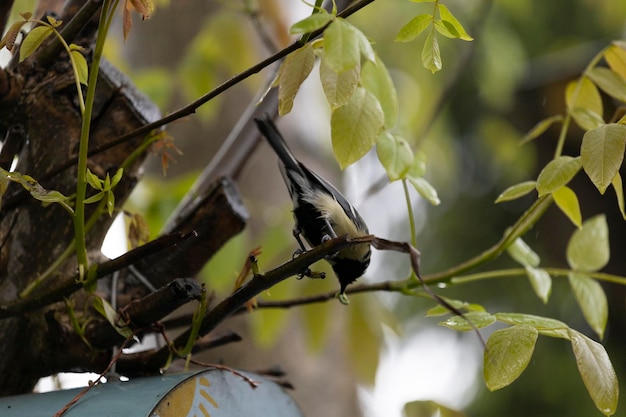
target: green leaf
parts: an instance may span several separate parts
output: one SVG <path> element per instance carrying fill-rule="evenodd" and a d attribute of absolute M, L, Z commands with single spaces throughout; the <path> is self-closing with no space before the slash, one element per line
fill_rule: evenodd
<path fill-rule="evenodd" d="M 483 372 L 487 388 L 492 391 L 506 387 L 518 378 L 527 366 L 532 356 L 538 335 L 538 331 L 533 327 L 526 325 L 518 325 L 507 328 L 498 330 L 491 335 L 487 341 L 487 346 L 484 352 L 484 364 Z"/>
<path fill-rule="evenodd" d="M 324 11 L 320 11 L 319 13 L 315 13 L 300 21 L 292 25 L 290 29 L 290 34 L 302 34 L 309 33 L 322 28 L 332 20 L 336 17 L 335 16 Z"/>
<path fill-rule="evenodd" d="M 409 181 L 420 195 L 428 201 L 434 206 L 438 206 L 441 202 L 439 198 L 436 190 L 425 178 L 421 177 L 417 178 L 409 177 Z"/>
<path fill-rule="evenodd" d="M 620 47 L 618 43 L 614 43 L 604 52 L 604 57 L 609 66 L 615 73 L 619 74 L 622 79 L 626 79 L 626 50 Z"/>
<path fill-rule="evenodd" d="M 547 304 L 551 293 L 552 284 L 552 280 L 549 274 L 545 270 L 532 267 L 533 266 L 526 266 L 526 272 L 532 287 L 535 293 L 544 304 Z"/>
<path fill-rule="evenodd" d="M 485 308 L 479 304 L 471 303 L 466 301 L 450 299 L 444 297 L 444 300 L 450 305 L 458 310 L 464 310 L 470 312 L 485 312 Z M 446 306 L 439 304 L 435 305 L 437 306 L 430 308 L 425 315 L 427 317 L 432 317 L 446 315 L 452 312 Z"/>
<path fill-rule="evenodd" d="M 535 139 L 541 135 L 551 127 L 555 123 L 560 122 L 564 119 L 562 115 L 556 115 L 547 118 L 537 123 L 523 138 L 520 144 L 524 144 L 531 141 Z"/>
<path fill-rule="evenodd" d="M 91 204 L 99 201 L 103 199 L 105 195 L 105 192 L 103 191 L 99 191 L 99 192 L 84 200 L 84 204 Z"/>
<path fill-rule="evenodd" d="M 585 130 L 593 129 L 599 125 L 604 123 L 602 118 L 603 110 L 602 100 L 597 88 L 593 82 L 588 77 L 584 77 L 578 81 L 572 81 L 567 85 L 565 94 L 567 106 L 577 124 Z M 578 90 L 577 98 L 573 97 Z"/>
<path fill-rule="evenodd" d="M 512 258 L 519 263 L 524 266 L 538 267 L 540 261 L 540 257 L 522 240 L 524 239 L 518 237 L 507 249 L 507 251 Z"/>
<path fill-rule="evenodd" d="M 407 141 L 400 136 L 394 135 L 387 131 L 381 134 L 376 143 L 377 154 L 380 161 L 386 171 L 390 181 L 394 181 L 403 178 L 410 168 L 413 162 L 414 156 L 413 152 Z"/>
<path fill-rule="evenodd" d="M 348 102 L 344 105 L 334 110 L 331 116 L 331 132 L 334 154 L 342 169 L 357 161 L 367 153 L 374 145 L 383 128 L 384 116 L 379 102 L 376 97 L 363 88 L 359 86 Z"/>
<path fill-rule="evenodd" d="M 608 354 L 603 346 L 571 328 L 570 333 L 572 347 L 578 369 L 585 386 L 596 406 L 604 415 L 609 416 L 615 414 L 618 402 L 619 390 L 618 380 Z"/>
<path fill-rule="evenodd" d="M 130 328 L 126 326 L 124 327 L 119 327 L 116 322 L 117 318 L 117 313 L 109 303 L 105 300 L 100 297 L 96 296 L 93 300 L 92 304 L 95 309 L 105 318 L 119 334 L 125 338 L 132 336 L 132 332 Z"/>
<path fill-rule="evenodd" d="M 563 186 L 552 193 L 555 203 L 559 208 L 572 222 L 575 226 L 579 228 L 581 227 L 582 217 L 579 204 L 578 199 L 573 190 L 566 186 Z"/>
<path fill-rule="evenodd" d="M 21 62 L 27 58 L 34 53 L 37 49 L 45 40 L 49 36 L 53 33 L 53 28 L 46 26 L 39 26 L 34 28 L 27 34 L 20 47 L 20 55 L 19 62 Z"/>
<path fill-rule="evenodd" d="M 345 104 L 351 97 L 358 85 L 360 76 L 360 65 L 337 74 L 328 66 L 323 58 L 320 65 L 320 78 L 323 90 L 330 107 L 332 111 Z"/>
<path fill-rule="evenodd" d="M 390 129 L 396 125 L 398 117 L 398 99 L 397 92 L 390 75 L 384 63 L 375 55 L 375 61 L 365 61 L 362 66 L 360 82 L 362 86 L 377 98 L 381 106 L 385 116 L 384 128 Z"/>
<path fill-rule="evenodd" d="M 100 179 L 88 169 L 87 168 L 86 179 L 87 183 L 93 188 L 99 190 L 103 190 L 103 181 Z"/>
<path fill-rule="evenodd" d="M 585 133 L 582 140 L 581 149 L 581 156 L 583 168 L 591 180 L 602 195 L 611 183 L 618 171 L 623 161 L 626 144 L 626 126 L 619 124 L 608 124 L 590 130 Z"/>
<path fill-rule="evenodd" d="M 360 56 L 361 56 L 366 60 L 372 62 L 376 62 L 377 57 L 374 51 L 368 38 L 359 29 L 352 25 L 349 25 L 350 29 L 354 32 L 354 34 L 357 38 Z"/>
<path fill-rule="evenodd" d="M 413 401 L 405 404 L 403 410 L 403 417 L 430 417 L 434 416 L 443 417 L 468 417 L 465 413 L 450 408 L 431 400 L 425 401 Z"/>
<path fill-rule="evenodd" d="M 626 81 L 620 75 L 608 68 L 604 67 L 595 67 L 586 73 L 596 85 L 609 95 L 623 102 L 626 102 Z"/>
<path fill-rule="evenodd" d="M 398 34 L 395 39 L 396 42 L 408 42 L 418 37 L 433 21 L 433 16 L 428 14 L 423 14 L 414 17 L 414 18 L 401 28 Z"/>
<path fill-rule="evenodd" d="M 324 33 L 324 58 L 331 69 L 337 73 L 341 73 L 357 66 L 360 62 L 360 46 L 359 39 L 351 25 L 340 18 L 336 18 L 328 27 Z"/>
<path fill-rule="evenodd" d="M 110 217 L 112 217 L 115 207 L 115 197 L 114 192 L 110 191 L 106 193 L 107 200 L 106 198 L 106 201 L 107 211 Z"/>
<path fill-rule="evenodd" d="M 569 156 L 560 156 L 548 163 L 542 170 L 538 176 L 536 186 L 539 196 L 539 197 L 553 192 L 565 185 L 578 173 L 582 165 L 581 158 L 579 157 L 574 158 Z"/>
<path fill-rule="evenodd" d="M 467 41 L 471 41 L 474 39 L 469 35 L 467 34 L 463 26 L 449 10 L 446 6 L 442 4 L 438 4 L 438 8 L 441 19 L 446 28 L 453 36 L 450 37 L 461 39 Z M 440 31 L 444 36 L 448 36 L 447 35 Z"/>
<path fill-rule="evenodd" d="M 436 34 L 429 30 L 422 52 L 422 63 L 425 68 L 430 70 L 433 74 L 438 71 L 442 69 L 442 63 L 439 45 Z"/>
<path fill-rule="evenodd" d="M 619 209 L 622 216 L 625 221 L 626 219 L 625 204 L 623 187 L 621 175 L 620 175 L 619 170 L 613 179 L 612 184 L 615 191 Z"/>
<path fill-rule="evenodd" d="M 563 338 L 569 340 L 568 326 L 564 323 L 558 320 L 534 315 L 518 313 L 496 313 L 495 316 L 498 321 L 512 325 L 524 325 L 533 327 L 541 334 L 546 336 Z"/>
<path fill-rule="evenodd" d="M 423 152 L 417 151 L 415 154 L 413 162 L 408 172 L 408 176 L 415 178 L 423 177 L 426 173 L 426 157 Z"/>
<path fill-rule="evenodd" d="M 279 115 L 284 115 L 289 113 L 293 106 L 293 101 L 302 83 L 309 75 L 314 66 L 315 56 L 313 49 L 309 44 L 287 56 L 281 66 L 279 79 L 278 106 Z"/>
<path fill-rule="evenodd" d="M 569 266 L 576 271 L 593 272 L 603 268 L 608 263 L 610 255 L 609 239 L 608 234 L 608 226 L 604 214 L 590 218 L 584 222 L 581 229 L 574 232 L 568 244 L 566 255 Z"/>
<path fill-rule="evenodd" d="M 578 303 L 586 320 L 590 326 L 599 336 L 602 340 L 608 318 L 608 304 L 606 296 L 600 284 L 588 276 L 584 274 L 573 272 L 568 273 L 569 282 Z"/>
<path fill-rule="evenodd" d="M 119 168 L 114 175 L 111 181 L 111 188 L 114 188 L 118 184 L 121 179 L 123 175 L 123 168 Z"/>
<path fill-rule="evenodd" d="M 525 196 L 536 188 L 536 181 L 526 181 L 509 187 L 500 194 L 497 198 L 495 202 L 497 203 L 514 200 L 521 197 Z"/>
<path fill-rule="evenodd" d="M 77 69 L 77 77 L 80 83 L 87 86 L 88 78 L 88 67 L 87 62 L 85 58 L 81 52 L 82 48 L 72 44 L 70 46 L 70 50 L 72 58 L 73 59 Z"/>
<path fill-rule="evenodd" d="M 478 311 L 473 311 L 464 314 L 464 317 L 456 315 L 450 317 L 446 320 L 439 323 L 439 325 L 444 326 L 457 331 L 469 331 L 474 329 L 473 325 L 477 328 L 483 328 L 492 324 L 496 321 L 496 317 L 486 312 Z"/>

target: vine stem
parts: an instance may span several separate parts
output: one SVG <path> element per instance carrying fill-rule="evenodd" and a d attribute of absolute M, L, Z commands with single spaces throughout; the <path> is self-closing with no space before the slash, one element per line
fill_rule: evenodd
<path fill-rule="evenodd" d="M 504 251 L 518 238 L 524 235 L 542 216 L 554 200 L 550 194 L 537 199 L 530 208 L 522 215 L 502 238 L 502 239 L 490 248 L 475 257 L 442 272 L 424 276 L 423 280 L 428 283 L 449 282 L 453 277 L 463 274 L 463 273 L 489 261 L 497 257 Z"/>
<path fill-rule="evenodd" d="M 450 280 L 450 284 L 462 284 L 489 279 L 508 277 L 527 276 L 527 272 L 525 268 L 512 268 L 510 269 L 505 269 L 482 272 L 455 277 Z M 626 277 L 600 272 L 589 272 L 585 271 L 584 274 L 599 281 L 607 282 L 622 285 L 626 285 Z M 553 268 L 547 267 L 541 269 L 553 277 L 560 276 L 566 277 L 571 273 L 576 271 L 564 268 Z"/>
<path fill-rule="evenodd" d="M 100 28 L 97 35 L 91 68 L 89 73 L 87 90 L 85 102 L 85 110 L 83 114 L 77 168 L 77 179 L 74 221 L 75 244 L 77 260 L 79 268 L 79 280 L 84 280 L 89 266 L 88 262 L 86 246 L 85 213 L 85 201 L 87 185 L 86 177 L 87 167 L 89 138 L 97 80 L 99 72 L 99 67 L 105 41 L 114 13 L 120 0 L 104 0 L 102 7 L 100 19 Z"/>

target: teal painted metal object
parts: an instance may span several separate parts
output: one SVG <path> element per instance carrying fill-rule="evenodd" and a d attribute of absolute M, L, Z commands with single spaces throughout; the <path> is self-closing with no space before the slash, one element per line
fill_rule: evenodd
<path fill-rule="evenodd" d="M 257 383 L 257 388 L 252 388 L 250 384 L 240 376 L 224 370 L 211 369 L 204 371 L 134 379 L 130 381 L 101 384 L 92 389 L 64 414 L 65 417 L 143 417 L 232 417 L 236 416 L 303 417 L 302 413 L 289 395 L 277 384 L 259 375 L 250 373 L 241 373 Z M 51 417 L 73 399 L 83 389 L 73 389 L 39 394 L 32 394 L 0 398 L 0 417 Z"/>

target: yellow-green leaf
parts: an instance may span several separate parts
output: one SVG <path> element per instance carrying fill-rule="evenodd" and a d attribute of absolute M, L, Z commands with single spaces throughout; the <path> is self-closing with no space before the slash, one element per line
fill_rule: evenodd
<path fill-rule="evenodd" d="M 409 177 L 409 181 L 420 195 L 428 201 L 434 206 L 438 206 L 441 202 L 439 198 L 436 190 L 425 178 L 421 177 L 416 178 L 412 177 Z"/>
<path fill-rule="evenodd" d="M 433 21 L 433 16 L 428 14 L 424 14 L 413 17 L 414 18 L 401 28 L 398 34 L 395 39 L 396 42 L 407 42 L 412 40 L 419 36 Z"/>
<path fill-rule="evenodd" d="M 355 36 L 356 36 L 359 49 L 360 56 L 362 56 L 365 60 L 373 62 L 377 61 L 376 60 L 376 55 L 374 51 L 368 38 L 357 28 L 355 26 L 349 25 L 349 28 L 353 31 Z"/>
<path fill-rule="evenodd" d="M 524 266 L 530 266 L 537 267 L 540 262 L 540 257 L 522 240 L 524 239 L 518 237 L 507 249 L 507 251 L 512 258 L 519 263 Z"/>
<path fill-rule="evenodd" d="M 442 4 L 438 4 L 438 8 L 441 20 L 446 29 L 452 36 L 448 37 L 457 38 L 468 41 L 472 41 L 474 39 L 469 35 L 467 34 L 463 26 L 449 10 L 446 6 Z M 440 31 L 444 36 L 449 36 L 444 33 Z"/>
<path fill-rule="evenodd" d="M 553 337 L 563 338 L 569 340 L 569 336 L 568 332 L 569 326 L 559 320 L 535 315 L 518 313 L 496 313 L 495 315 L 498 321 L 512 325 L 526 325 L 537 329 L 540 334 Z"/>
<path fill-rule="evenodd" d="M 430 70 L 433 74 L 438 71 L 442 69 L 442 62 L 439 45 L 436 34 L 431 31 L 429 31 L 426 39 L 424 45 L 422 52 L 422 63 L 425 68 Z"/>
<path fill-rule="evenodd" d="M 618 43 L 613 43 L 605 52 L 604 57 L 607 62 L 609 66 L 615 73 L 619 74 L 622 78 L 626 80 L 626 50 L 620 47 Z"/>
<path fill-rule="evenodd" d="M 509 187 L 500 194 L 497 198 L 495 202 L 498 203 L 506 201 L 514 200 L 521 197 L 525 196 L 536 188 L 536 181 L 526 181 Z"/>
<path fill-rule="evenodd" d="M 599 283 L 583 273 L 570 272 L 568 275 L 569 282 L 578 304 L 581 309 L 586 320 L 590 326 L 599 336 L 602 340 L 608 318 L 608 302 L 604 291 Z"/>
<path fill-rule="evenodd" d="M 547 129 L 555 123 L 560 122 L 564 119 L 562 115 L 556 115 L 547 118 L 537 123 L 523 138 L 520 144 L 524 144 L 535 139 L 545 132 Z"/>
<path fill-rule="evenodd" d="M 594 341 L 582 334 L 570 328 L 570 335 L 573 352 L 576 359 L 578 369 L 586 388 L 599 411 L 608 416 L 615 414 L 618 402 L 619 390 L 618 380 L 612 364 L 608 355 L 604 347 L 600 344 Z"/>
<path fill-rule="evenodd" d="M 530 266 L 525 266 L 528 278 L 535 293 L 541 301 L 546 305 L 548 301 L 551 293 L 552 284 L 552 280 L 549 274 L 545 270 L 537 268 Z"/>
<path fill-rule="evenodd" d="M 563 186 L 552 193 L 555 202 L 559 208 L 572 222 L 576 227 L 580 228 L 582 225 L 582 217 L 579 204 L 578 199 L 573 190 L 566 186 Z"/>
<path fill-rule="evenodd" d="M 486 384 L 488 389 L 492 391 L 506 387 L 518 378 L 525 369 L 529 362 L 532 356 L 538 335 L 538 331 L 533 327 L 526 325 L 518 325 L 507 328 L 498 330 L 491 335 L 487 341 L 487 346 L 484 352 L 484 360 L 483 371 Z"/>
<path fill-rule="evenodd" d="M 403 410 L 403 417 L 424 417 L 428 416 L 449 417 L 468 417 L 465 413 L 450 408 L 431 400 L 426 400 L 422 401 L 413 401 L 405 404 Z"/>
<path fill-rule="evenodd" d="M 539 197 L 551 193 L 565 185 L 577 174 L 582 165 L 581 159 L 580 157 L 574 158 L 567 156 L 560 156 L 548 163 L 542 170 L 538 176 L 536 186 L 539 196 Z"/>
<path fill-rule="evenodd" d="M 28 57 L 34 53 L 37 49 L 45 40 L 49 36 L 53 33 L 53 28 L 46 26 L 39 26 L 34 28 L 27 34 L 20 47 L 20 57 L 19 61 L 21 62 Z"/>
<path fill-rule="evenodd" d="M 596 83 L 605 93 L 623 102 L 626 102 L 626 80 L 618 74 L 610 69 L 605 67 L 594 67 L 588 74 L 592 81 Z"/>
<path fill-rule="evenodd" d="M 5 34 L 0 41 L 0 49 L 6 46 L 9 51 L 12 51 L 15 44 L 16 39 L 22 28 L 27 22 L 28 24 L 28 19 L 24 20 L 18 21 L 11 25 Z"/>
<path fill-rule="evenodd" d="M 479 304 L 471 303 L 465 301 L 452 299 L 444 297 L 444 300 L 450 305 L 458 310 L 464 310 L 470 312 L 485 312 L 485 308 Z M 427 317 L 434 317 L 444 315 L 452 313 L 449 308 L 441 304 L 437 304 L 437 305 L 429 309 L 425 315 Z"/>
<path fill-rule="evenodd" d="M 290 34 L 303 34 L 312 32 L 316 30 L 320 29 L 330 22 L 335 16 L 324 11 L 320 11 L 319 13 L 315 13 L 300 21 L 292 25 L 290 29 Z"/>
<path fill-rule="evenodd" d="M 593 82 L 588 77 L 583 77 L 578 81 L 572 81 L 567 85 L 565 94 L 566 98 L 566 104 L 577 124 L 584 129 L 587 130 L 597 127 L 597 121 L 602 120 L 603 110 L 602 100 L 597 88 Z"/>
<path fill-rule="evenodd" d="M 358 36 L 349 23 L 340 18 L 336 18 L 328 27 L 324 33 L 324 44 L 323 48 L 325 61 L 334 72 L 339 73 L 355 67 L 360 63 L 360 45 Z"/>
<path fill-rule="evenodd" d="M 414 156 L 413 152 L 407 141 L 400 136 L 394 135 L 387 131 L 381 134 L 376 143 L 377 154 L 380 161 L 386 171 L 390 181 L 392 182 L 404 177 L 410 168 L 413 162 Z"/>
<path fill-rule="evenodd" d="M 446 320 L 439 323 L 439 325 L 444 326 L 457 331 L 469 331 L 474 329 L 474 327 L 479 328 L 487 327 L 495 322 L 496 317 L 486 312 L 477 311 L 473 311 L 464 314 L 464 316 L 453 315 Z"/>
<path fill-rule="evenodd" d="M 73 49 L 71 51 L 72 58 L 76 66 L 77 72 L 77 77 L 80 83 L 87 86 L 88 78 L 88 67 L 87 62 L 85 58 L 79 50 Z"/>
<path fill-rule="evenodd" d="M 360 75 L 360 65 L 344 71 L 340 73 L 336 73 L 332 68 L 326 64 L 326 59 L 322 58 L 320 66 L 320 78 L 323 90 L 330 107 L 333 110 L 345 104 L 350 98 L 358 86 Z"/>
<path fill-rule="evenodd" d="M 362 86 L 377 98 L 381 106 L 385 116 L 385 121 L 384 125 L 386 129 L 391 129 L 396 125 L 398 117 L 398 98 L 396 89 L 389 73 L 384 63 L 375 55 L 375 61 L 365 61 L 362 66 L 360 82 Z"/>
<path fill-rule="evenodd" d="M 314 65 L 315 60 L 315 56 L 312 46 L 309 44 L 287 56 L 281 66 L 280 75 L 278 82 L 279 86 L 278 101 L 279 99 L 278 109 L 281 116 L 290 112 L 293 106 L 293 101 L 302 83 L 309 75 Z"/>
<path fill-rule="evenodd" d="M 381 106 L 376 97 L 363 88 L 358 87 L 348 102 L 344 105 L 334 110 L 331 116 L 331 132 L 334 154 L 342 169 L 357 161 L 367 153 L 374 145 L 383 128 L 384 116 Z"/>
<path fill-rule="evenodd" d="M 611 183 L 615 191 L 619 209 L 622 216 L 625 221 L 626 219 L 625 204 L 623 187 L 621 175 L 620 176 L 619 170 L 613 179 L 612 183 Z"/>
<path fill-rule="evenodd" d="M 119 327 L 116 321 L 118 316 L 116 311 L 113 308 L 107 301 L 100 297 L 96 296 L 92 302 L 93 307 L 106 319 L 119 334 L 126 338 L 132 336 L 132 332 L 130 328 L 126 327 Z"/>
<path fill-rule="evenodd" d="M 604 214 L 592 217 L 584 222 L 581 229 L 574 232 L 568 243 L 566 254 L 568 263 L 571 268 L 578 271 L 594 272 L 604 267 L 608 263 L 610 255 L 609 238 L 608 226 Z"/>
<path fill-rule="evenodd" d="M 584 134 L 581 146 L 581 156 L 583 168 L 591 180 L 602 195 L 613 180 L 619 169 L 623 161 L 626 144 L 626 125 L 616 124 L 613 123 L 601 126 L 588 131 Z"/>

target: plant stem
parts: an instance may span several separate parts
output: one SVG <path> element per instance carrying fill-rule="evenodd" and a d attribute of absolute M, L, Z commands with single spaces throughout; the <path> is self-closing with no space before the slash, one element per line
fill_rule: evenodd
<path fill-rule="evenodd" d="M 86 177 L 90 128 L 97 81 L 99 70 L 99 66 L 105 41 L 112 19 L 113 14 L 118 4 L 119 0 L 104 0 L 100 18 L 100 25 L 96 40 L 96 45 L 94 50 L 91 68 L 89 75 L 85 104 L 85 110 L 83 115 L 78 160 L 77 176 L 76 197 L 74 219 L 75 242 L 77 261 L 79 266 L 80 280 L 84 280 L 84 275 L 88 269 L 88 262 L 86 246 L 85 213 L 85 201 L 87 184 Z"/>
<path fill-rule="evenodd" d="M 428 283 L 433 283 L 449 281 L 454 277 L 496 258 L 498 256 L 519 237 L 523 236 L 542 216 L 547 209 L 552 204 L 553 200 L 552 195 L 547 195 L 536 200 L 533 204 L 515 223 L 499 242 L 490 248 L 475 257 L 449 269 L 435 274 L 424 276 L 423 280 Z"/>
<path fill-rule="evenodd" d="M 489 279 L 519 276 L 525 276 L 527 273 L 526 269 L 522 268 L 512 268 L 510 269 L 506 269 L 489 271 L 455 277 L 450 279 L 450 284 L 461 284 Z M 600 272 L 586 272 L 584 274 L 596 280 L 613 283 L 621 285 L 626 285 L 626 277 Z M 577 272 L 570 269 L 562 268 L 540 268 L 547 273 L 554 278 L 558 276 L 566 277 L 572 272 Z"/>

